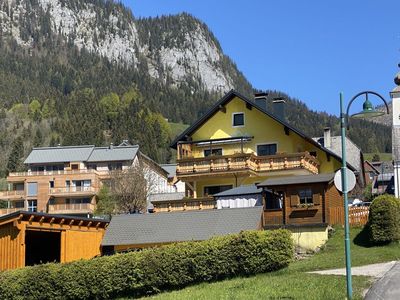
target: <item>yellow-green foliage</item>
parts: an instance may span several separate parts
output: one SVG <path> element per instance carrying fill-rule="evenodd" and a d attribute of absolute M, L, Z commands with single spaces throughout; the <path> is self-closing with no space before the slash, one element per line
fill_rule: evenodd
<path fill-rule="evenodd" d="M 376 243 L 382 243 L 396 241 L 400 239 L 400 200 L 391 195 L 381 195 L 373 200 L 370 207 L 369 223 L 370 235 L 372 241 Z"/>
<path fill-rule="evenodd" d="M 162 290 L 178 288 L 202 281 L 212 281 L 235 276 L 253 274 L 272 271 L 285 267 L 293 260 L 293 244 L 290 232 L 286 230 L 276 230 L 274 231 L 250 231 L 200 242 L 186 242 L 142 251 L 97 258 L 87 261 L 79 261 L 67 264 L 46 264 L 0 273 L 0 299 L 108 299 L 118 296 L 130 295 L 136 297 L 158 292 Z"/>

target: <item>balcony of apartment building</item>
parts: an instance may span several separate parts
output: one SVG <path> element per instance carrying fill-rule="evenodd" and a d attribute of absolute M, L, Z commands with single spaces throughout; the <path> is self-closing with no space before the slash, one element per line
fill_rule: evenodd
<path fill-rule="evenodd" d="M 319 162 L 316 157 L 307 152 L 290 153 L 282 152 L 277 152 L 277 144 L 267 144 L 257 145 L 255 151 L 245 145 L 251 141 L 252 137 L 236 137 L 234 138 L 229 138 L 210 140 L 183 142 L 178 143 L 177 176 L 182 180 L 188 180 L 203 176 L 222 176 L 233 172 L 237 173 L 265 175 L 271 172 L 279 172 L 283 174 L 287 171 L 294 171 L 300 175 L 311 174 L 317 174 L 319 171 Z M 223 154 L 228 151 L 228 155 Z"/>
<path fill-rule="evenodd" d="M 94 197 L 83 197 L 81 198 L 63 198 L 59 199 L 55 198 L 50 199 L 48 206 L 48 213 L 53 214 L 61 214 L 78 215 L 82 215 L 93 214 L 95 207 L 95 201 Z"/>

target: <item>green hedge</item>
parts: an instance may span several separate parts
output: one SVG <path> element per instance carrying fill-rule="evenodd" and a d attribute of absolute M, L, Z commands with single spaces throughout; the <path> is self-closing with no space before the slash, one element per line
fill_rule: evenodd
<path fill-rule="evenodd" d="M 370 207 L 369 220 L 368 224 L 370 235 L 371 241 L 375 243 L 385 243 L 400 240 L 400 200 L 390 195 L 381 195 L 373 200 Z"/>
<path fill-rule="evenodd" d="M 164 290 L 178 288 L 201 281 L 211 281 L 239 275 L 247 275 L 276 270 L 287 266 L 293 257 L 293 244 L 290 231 L 285 230 L 276 230 L 272 231 L 249 231 L 234 235 L 214 238 L 206 241 L 180 243 L 141 251 L 96 258 L 91 260 L 83 260 L 66 264 L 46 264 L 9 271 L 0 274 L 0 299 L 108 299 L 118 296 L 128 295 L 137 297 L 154 293 Z"/>

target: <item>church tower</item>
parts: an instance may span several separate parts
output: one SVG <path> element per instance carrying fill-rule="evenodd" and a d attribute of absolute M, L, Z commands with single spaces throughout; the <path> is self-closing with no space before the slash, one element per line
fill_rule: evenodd
<path fill-rule="evenodd" d="M 398 199 L 400 196 L 400 176 L 399 178 L 400 172 L 400 71 L 396 76 L 394 80 L 396 86 L 390 94 L 392 99 L 392 116 L 393 120 L 392 125 L 392 156 L 394 168 L 394 179 L 395 195 Z"/>

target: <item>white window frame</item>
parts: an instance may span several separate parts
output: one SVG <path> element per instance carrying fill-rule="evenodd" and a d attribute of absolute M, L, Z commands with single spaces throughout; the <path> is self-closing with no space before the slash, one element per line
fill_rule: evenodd
<path fill-rule="evenodd" d="M 246 122 L 245 117 L 245 113 L 243 112 L 234 112 L 236 113 L 232 113 L 232 127 L 238 128 L 243 127 L 245 126 Z M 238 115 L 241 114 L 243 115 L 243 125 L 234 125 L 234 116 L 237 115 Z"/>
<path fill-rule="evenodd" d="M 279 143 L 277 142 L 268 141 L 268 142 L 257 143 L 255 146 L 255 152 L 257 155 L 258 157 L 258 153 L 257 150 L 258 146 L 265 145 L 270 145 L 275 144 L 276 146 L 276 153 L 280 152 L 279 151 Z"/>

